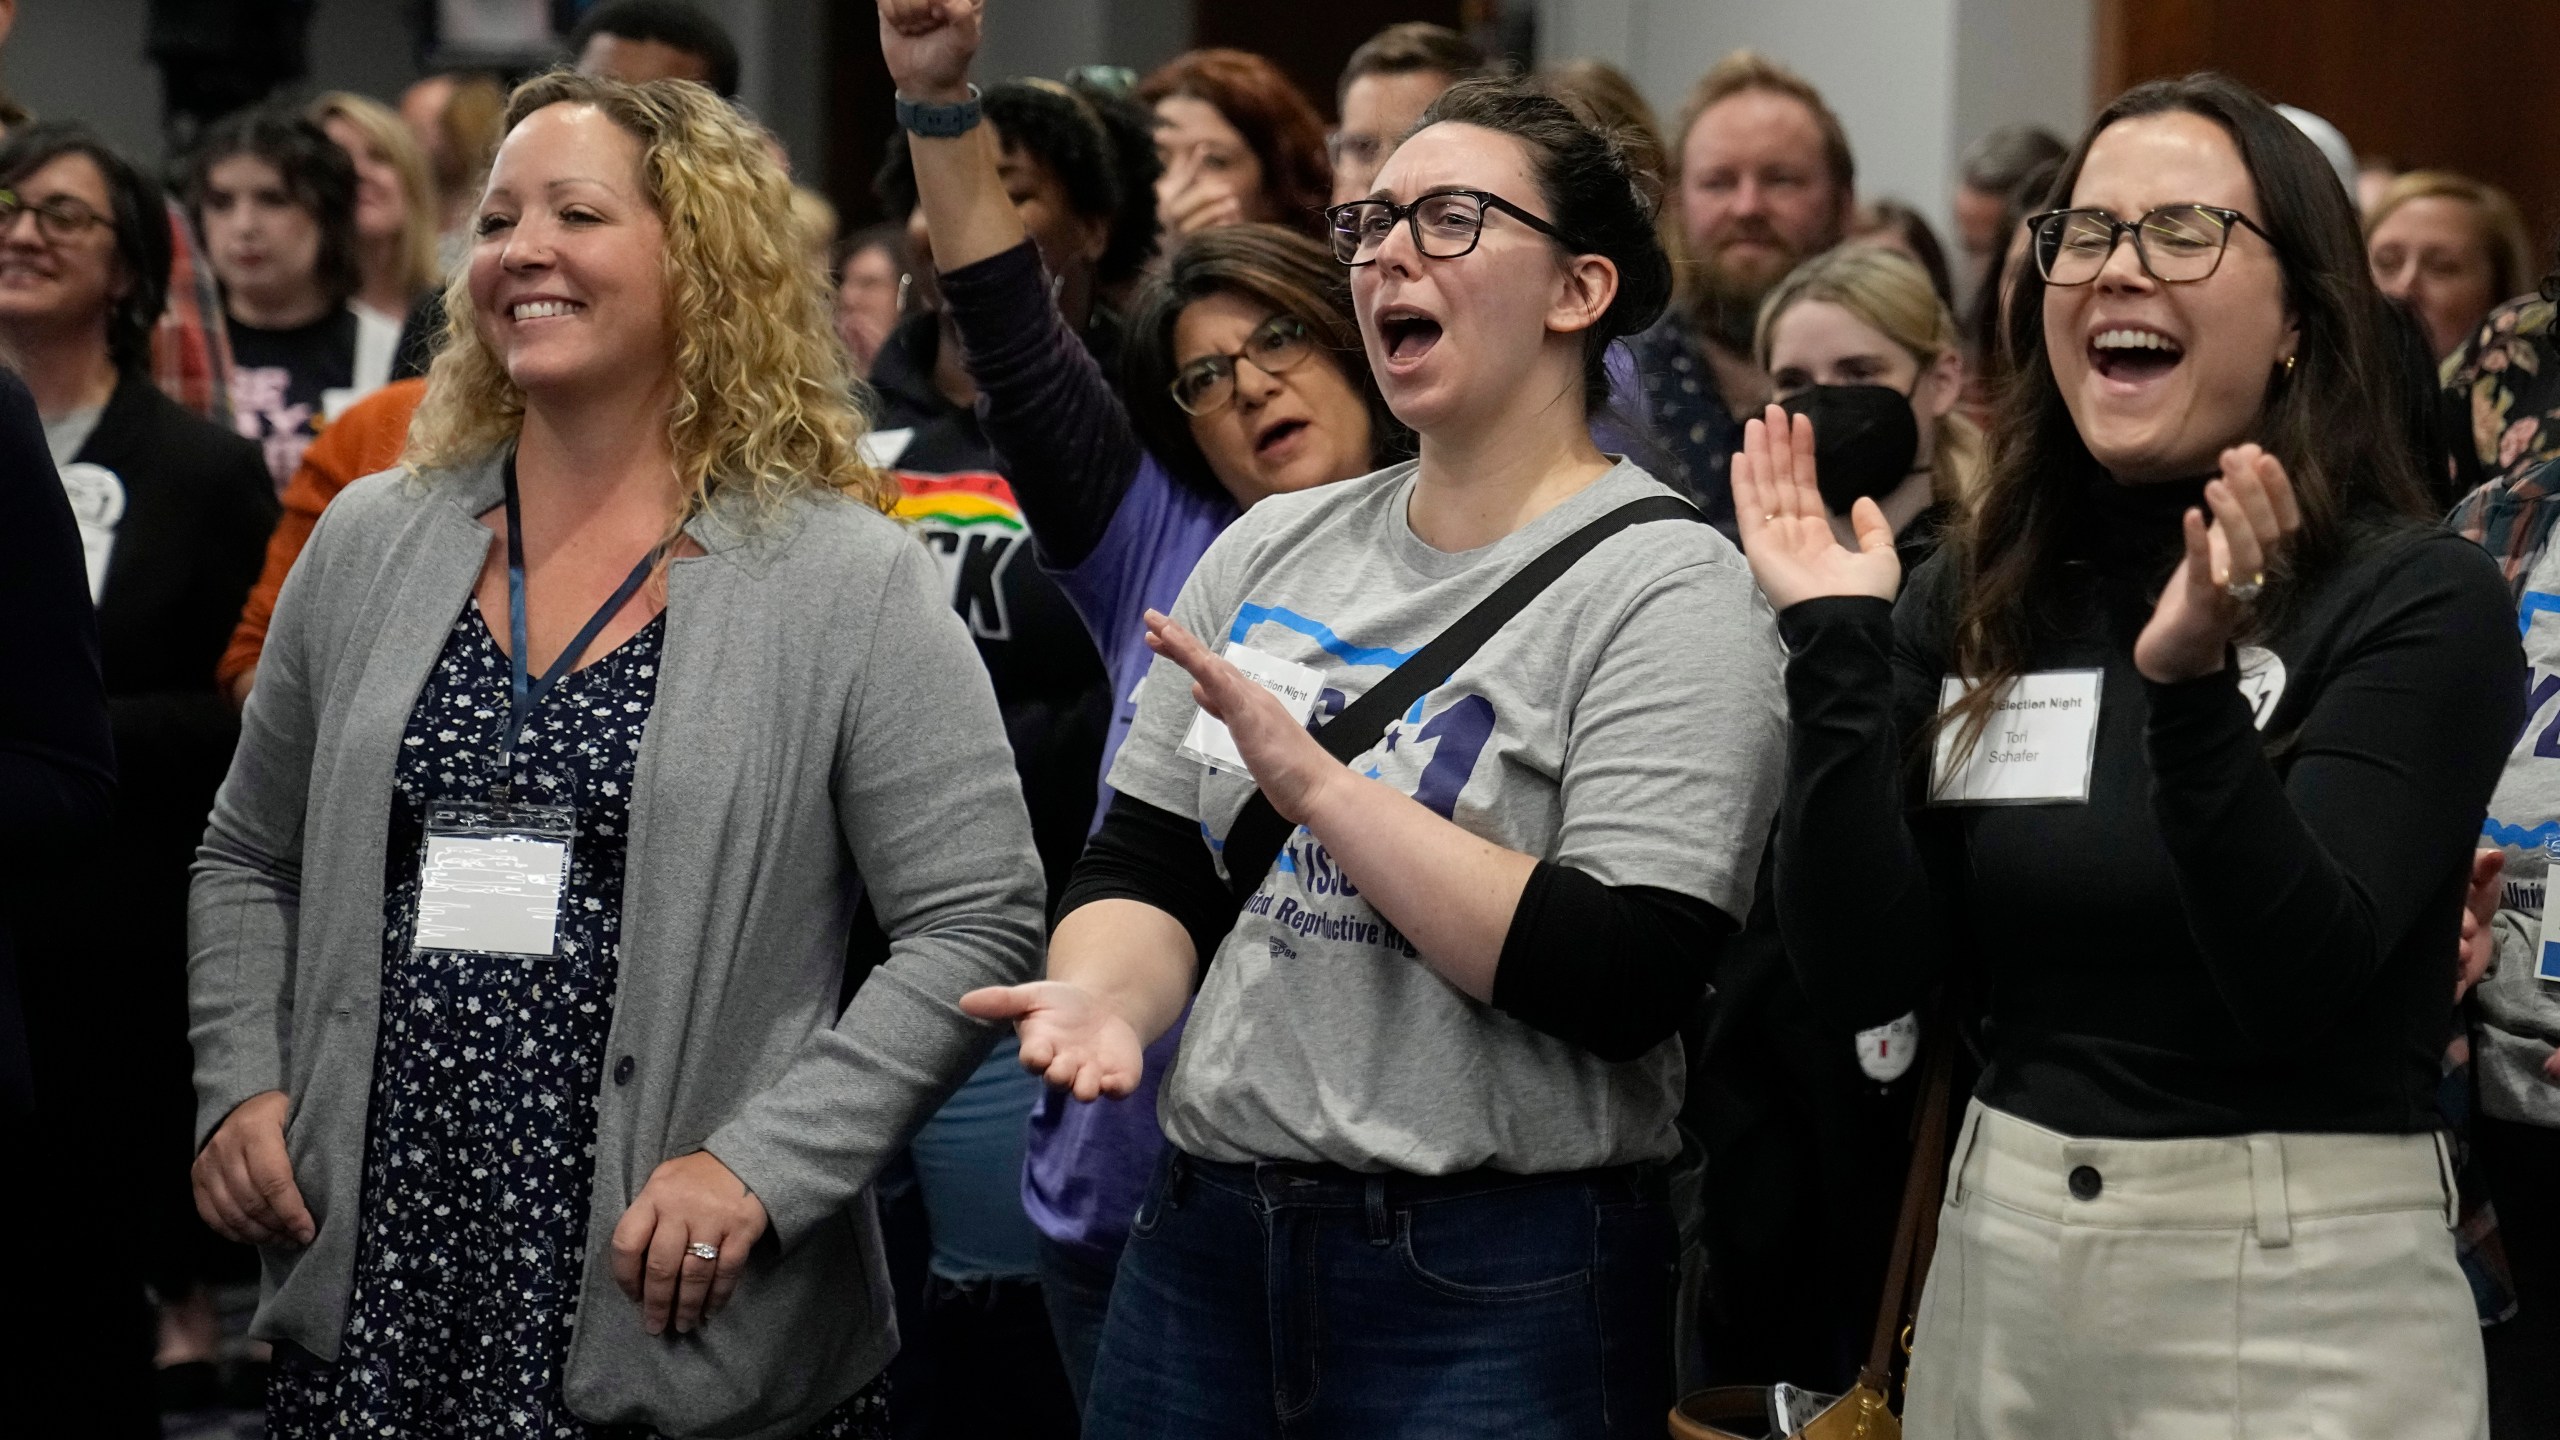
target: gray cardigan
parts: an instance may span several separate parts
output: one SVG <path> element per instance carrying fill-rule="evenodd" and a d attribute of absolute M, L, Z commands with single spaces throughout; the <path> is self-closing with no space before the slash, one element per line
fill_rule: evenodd
<path fill-rule="evenodd" d="M 618 994 L 601 1086 L 585 1272 L 564 1386 L 570 1408 L 593 1423 L 643 1423 L 670 1435 L 785 1436 L 804 1429 L 883 1368 L 897 1341 L 868 1183 L 987 1051 L 995 1032 L 956 1010 L 963 991 L 1029 979 L 1042 947 L 1043 879 L 990 684 L 926 554 L 893 520 L 835 496 L 810 496 L 749 527 L 716 510 L 686 527 L 707 553 L 671 563 L 661 669 L 632 795 Z M 288 1150 L 318 1235 L 307 1250 L 268 1248 L 256 1332 L 334 1358 L 349 1308 L 383 962 L 383 881 L 395 756 L 408 714 L 485 560 L 491 533 L 474 519 L 501 499 L 496 460 L 422 481 L 398 470 L 358 481 L 329 506 L 281 593 L 238 749 L 194 870 L 189 968 L 199 1146 L 240 1101 L 274 1088 L 289 1094 Z M 689 1336 L 650 1337 L 610 1274 L 609 1234 L 657 1164 L 705 1148 L 747 1182 L 772 1219 L 727 1310 Z M 838 1017 L 849 921 L 866 885 L 892 952 Z"/>

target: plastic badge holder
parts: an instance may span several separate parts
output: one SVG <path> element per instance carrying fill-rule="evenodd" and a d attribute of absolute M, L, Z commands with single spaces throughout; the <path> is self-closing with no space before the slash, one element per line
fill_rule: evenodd
<path fill-rule="evenodd" d="M 414 946 L 425 949 L 548 957 L 556 955 L 558 911 L 575 837 L 574 813 L 568 807 L 494 802 L 441 802 L 428 810 Z"/>

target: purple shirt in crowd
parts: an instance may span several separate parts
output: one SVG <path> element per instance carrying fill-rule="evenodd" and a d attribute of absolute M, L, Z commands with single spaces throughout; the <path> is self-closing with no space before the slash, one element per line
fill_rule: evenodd
<path fill-rule="evenodd" d="M 1051 572 L 1093 631 L 1113 687 L 1113 708 L 1101 768 L 1106 775 L 1136 714 L 1136 694 L 1153 657 L 1144 640 L 1143 613 L 1150 608 L 1167 613 L 1196 562 L 1237 513 L 1178 483 L 1150 456 L 1144 458 L 1099 546 L 1079 564 Z M 1035 1225 L 1053 1241 L 1083 1250 L 1106 1263 L 1115 1261 L 1165 1142 L 1156 1115 L 1158 1086 L 1173 1064 L 1188 1013 L 1146 1051 L 1143 1077 L 1131 1096 L 1078 1103 L 1065 1091 L 1046 1087 L 1033 1112 L 1022 1197 Z M 1096 825 L 1112 793 L 1102 784 Z M 1121 616 L 1116 630 L 1104 621 Z"/>
<path fill-rule="evenodd" d="M 1011 481 L 1045 565 L 1085 622 L 1111 679 L 1113 706 L 1100 771 L 1106 774 L 1135 714 L 1135 694 L 1153 656 L 1144 643 L 1144 611 L 1168 611 L 1198 560 L 1238 512 L 1227 496 L 1180 482 L 1142 447 L 1117 394 L 1088 349 L 1058 316 L 1036 251 L 1028 243 L 939 277 L 962 339 L 985 431 L 1011 466 Z M 1157 1084 L 1172 1062 L 1183 1030 L 1179 1023 L 1147 1050 L 1141 1085 L 1125 1099 L 1078 1102 L 1061 1090 L 1045 1089 L 1032 1115 L 1021 1197 L 1033 1224 L 1049 1239 L 1107 1265 L 1115 1262 L 1165 1143 L 1156 1115 Z M 1111 796 L 1097 775 L 1096 826 Z"/>

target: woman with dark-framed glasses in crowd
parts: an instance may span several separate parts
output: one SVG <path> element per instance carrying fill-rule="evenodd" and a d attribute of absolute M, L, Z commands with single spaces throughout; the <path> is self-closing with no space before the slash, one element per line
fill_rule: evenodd
<path fill-rule="evenodd" d="M 1662 1188 L 1685 1066 L 1674 1031 L 1748 902 L 1775 795 L 1781 727 L 1774 635 L 1734 549 L 1654 479 L 1591 446 L 1586 416 L 1606 396 L 1605 347 L 1658 315 L 1671 282 L 1652 208 L 1620 148 L 1552 97 L 1509 83 L 1470 81 L 1445 92 L 1379 173 L 1377 195 L 1330 211 L 1369 360 L 1392 407 L 1420 435 L 1420 459 L 1356 481 L 1266 500 L 1219 538 L 1150 635 L 1158 656 L 1110 778 L 1119 792 L 1060 909 L 1046 981 L 972 996 L 973 1012 L 1018 1022 L 1025 1062 L 1079 1098 L 1128 1093 L 1151 1063 L 1144 1050 L 1200 991 L 1159 1102 L 1170 1149 L 1124 1253 L 1094 1377 L 1088 1436 L 1435 1435 L 1656 1436 L 1670 1396 L 1668 1325 L 1675 1235 Z M 1238 666 L 1301 677 L 1313 718 L 1351 725 L 1400 665 L 1547 551 L 1633 502 L 1668 513 L 1612 532 L 1451 672 L 1431 671 L 1350 736 L 1346 765 Z M 1277 861 L 1240 843 L 1256 790 L 1276 814 Z"/>
<path fill-rule="evenodd" d="M 2494 566 L 2432 526 L 2378 359 L 2385 315 L 2343 194 L 2319 154 L 2260 98 L 2217 75 L 2141 86 L 2107 108 L 2066 163 L 2016 291 L 2008 336 L 2019 374 L 1994 427 L 1992 468 L 1967 519 L 1905 585 L 1881 511 L 1858 501 L 1855 550 L 1839 544 L 1823 511 L 1808 426 L 1755 420 L 1734 471 L 1745 545 L 1790 645 L 1791 764 L 1777 847 L 1778 917 L 1815 1000 L 1862 1026 L 1903 1013 L 1943 981 L 1983 998 L 1988 1064 L 1960 1134 L 1917 1331 L 1905 1424 L 1916 1438 L 2082 1433 L 2231 1434 L 2232 1426 L 2454 1437 L 2485 1435 L 2480 1336 L 2453 1242 L 2451 1176 L 2433 1102 L 2473 834 L 2521 714 L 2520 657 Z"/>
<path fill-rule="evenodd" d="M 900 97 L 915 107 L 906 160 L 883 168 L 893 185 L 912 177 L 939 298 L 980 399 L 978 414 L 1046 568 L 1082 619 L 1110 675 L 1112 708 L 1101 756 L 1106 771 L 1135 714 L 1135 692 L 1150 663 L 1142 616 L 1168 607 L 1210 543 L 1240 515 L 1269 498 L 1366 474 L 1397 456 L 1402 436 L 1362 362 L 1344 274 L 1318 242 L 1272 224 L 1216 226 L 1182 242 L 1138 295 L 1121 331 L 1118 372 L 1087 343 L 1108 338 L 1084 326 L 1076 261 L 1049 232 L 1068 228 L 1027 200 L 1037 198 L 997 98 L 968 84 L 982 22 L 976 5 L 882 2 L 882 48 Z M 1151 1078 L 1127 1098 L 1088 1105 L 1045 1094 L 1032 1121 L 1021 1195 L 1040 1238 L 1042 1291 L 1070 1381 L 1082 1397 L 1128 1229 L 1163 1148 Z M 1152 1052 L 1169 1065 L 1178 1029 Z"/>

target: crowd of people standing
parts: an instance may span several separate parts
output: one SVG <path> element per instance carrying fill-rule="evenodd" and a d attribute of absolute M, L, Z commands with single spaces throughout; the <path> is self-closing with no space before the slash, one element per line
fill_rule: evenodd
<path fill-rule="evenodd" d="M 25 1344 L 104 1435 L 251 1383 L 273 1437 L 1788 1435 L 1824 1406 L 1894 1405 L 1912 1435 L 2560 1434 L 2541 1380 L 2560 1340 L 2560 953 L 2541 934 L 2560 813 L 2560 562 L 2552 559 L 2560 334 L 2515 203 L 2474 178 L 2359 161 L 2328 125 L 2211 73 L 2134 87 L 2072 139 L 2012 126 L 1966 152 L 1949 246 L 1914 206 L 1863 192 L 1848 130 L 1800 73 L 1751 51 L 1710 66 L 1669 126 L 1599 61 L 1522 74 L 1437 25 L 1395 24 L 1354 52 L 1322 112 L 1267 58 L 1199 49 L 1143 76 L 988 77 L 975 0 L 877 0 L 898 126 L 874 185 L 886 222 L 846 236 L 736 96 L 738 53 L 716 21 L 673 0 L 613 0 L 586 13 L 565 68 L 254 107 L 211 126 L 163 183 L 72 118 L 29 118 L 0 139 L 0 502 L 24 538 L 0 716 L 0 1134 L 77 1183 L 87 1240 L 33 1258 L 55 1316 Z M 253 1363 L 224 1348 L 214 1296 L 256 1282 Z"/>

